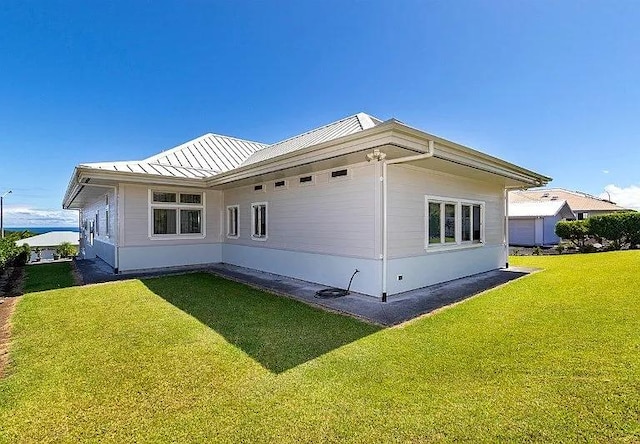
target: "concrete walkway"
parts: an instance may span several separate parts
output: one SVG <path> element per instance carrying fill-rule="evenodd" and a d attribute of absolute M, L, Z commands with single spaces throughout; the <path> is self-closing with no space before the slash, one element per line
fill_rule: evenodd
<path fill-rule="evenodd" d="M 316 298 L 316 291 L 327 288 L 322 285 L 246 268 L 225 264 L 213 264 L 195 267 L 181 267 L 132 273 L 113 274 L 113 270 L 104 262 L 98 259 L 77 261 L 77 267 L 85 284 L 137 278 L 143 278 L 200 271 L 209 272 L 214 274 L 333 311 L 350 315 L 366 321 L 384 326 L 393 326 L 463 300 L 490 289 L 527 275 L 536 270 L 532 269 L 512 267 L 505 269 L 491 271 L 390 296 L 385 304 L 376 298 L 356 293 L 333 299 Z"/>

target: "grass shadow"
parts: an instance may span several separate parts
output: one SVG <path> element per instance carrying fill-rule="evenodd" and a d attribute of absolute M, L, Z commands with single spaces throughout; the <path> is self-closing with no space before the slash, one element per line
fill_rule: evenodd
<path fill-rule="evenodd" d="M 72 273 L 72 266 L 70 262 L 55 262 L 53 263 L 30 264 L 25 267 L 25 272 L 24 293 L 36 292 L 70 287 L 75 285 Z"/>
<path fill-rule="evenodd" d="M 381 327 L 368 324 L 349 317 L 327 312 L 287 298 L 270 294 L 236 282 L 231 281 L 206 273 L 189 274 L 142 280 L 143 284 L 154 293 L 222 335 L 228 342 L 238 347 L 272 373 L 281 373 L 342 346 L 379 331 Z"/>

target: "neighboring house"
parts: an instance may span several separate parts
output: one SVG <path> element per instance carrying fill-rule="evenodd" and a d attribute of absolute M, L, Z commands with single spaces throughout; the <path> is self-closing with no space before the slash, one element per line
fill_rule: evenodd
<path fill-rule="evenodd" d="M 21 246 L 25 244 L 28 244 L 32 251 L 30 261 L 35 261 L 38 255 L 33 251 L 37 248 L 40 248 L 40 259 L 52 259 L 57 247 L 61 244 L 67 242 L 76 247 L 79 247 L 79 233 L 70 231 L 52 231 L 16 241 L 16 245 Z"/>
<path fill-rule="evenodd" d="M 555 245 L 559 243 L 561 239 L 555 234 L 555 225 L 559 220 L 574 219 L 574 215 L 571 208 L 565 200 L 551 200 L 549 201 L 530 201 L 514 203 L 510 202 L 508 207 L 509 223 L 509 241 L 510 245 L 519 246 L 546 246 Z"/>
<path fill-rule="evenodd" d="M 538 189 L 512 191 L 509 194 L 509 203 L 514 203 L 536 201 L 550 201 L 565 200 L 571 208 L 574 214 L 574 219 L 581 220 L 596 215 L 607 214 L 615 212 L 631 211 L 617 205 L 613 202 L 584 193 L 577 191 L 571 191 L 560 188 L 544 188 Z"/>
<path fill-rule="evenodd" d="M 122 271 L 223 262 L 333 286 L 346 287 L 353 270 L 360 270 L 353 281 L 352 290 L 385 299 L 388 295 L 499 268 L 508 263 L 506 201 L 507 189 L 546 185 L 550 178 L 477 151 L 408 126 L 394 119 L 383 122 L 363 112 L 271 145 L 212 134 L 208 134 L 141 161 L 90 163 L 76 166 L 62 204 L 65 209 L 80 209 L 82 258 L 100 257 L 117 271 Z"/>

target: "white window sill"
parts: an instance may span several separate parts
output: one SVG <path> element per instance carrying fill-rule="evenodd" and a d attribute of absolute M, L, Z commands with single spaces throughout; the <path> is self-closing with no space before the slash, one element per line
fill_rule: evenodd
<path fill-rule="evenodd" d="M 267 240 L 267 236 L 251 236 L 251 239 L 257 241 L 261 241 L 263 242 Z"/>
<path fill-rule="evenodd" d="M 481 248 L 486 244 L 483 242 L 478 243 L 472 243 L 450 244 L 449 245 L 443 244 L 434 244 L 425 246 L 425 252 L 430 253 L 443 253 L 451 251 L 455 251 L 468 249 Z"/>
<path fill-rule="evenodd" d="M 226 237 L 229 239 L 239 239 L 239 235 L 231 235 L 227 234 Z"/>
<path fill-rule="evenodd" d="M 204 239 L 206 236 L 203 234 L 185 234 L 181 235 L 171 234 L 166 235 L 153 235 L 149 236 L 150 240 L 158 241 L 169 240 L 175 240 L 196 239 Z"/>

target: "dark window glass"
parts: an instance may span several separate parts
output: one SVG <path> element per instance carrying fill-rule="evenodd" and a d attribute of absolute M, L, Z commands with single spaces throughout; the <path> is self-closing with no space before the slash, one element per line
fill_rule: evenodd
<path fill-rule="evenodd" d="M 153 209 L 153 234 L 176 234 L 176 209 Z"/>
<path fill-rule="evenodd" d="M 429 232 L 429 244 L 441 243 L 441 224 L 440 226 L 441 216 L 440 203 L 436 203 L 430 202 L 428 205 L 428 212 L 429 222 L 428 226 Z"/>
<path fill-rule="evenodd" d="M 158 192 L 153 192 L 153 201 L 156 202 L 166 202 L 175 203 L 176 201 L 176 193 Z"/>
<path fill-rule="evenodd" d="M 281 187 L 285 186 L 286 182 L 283 180 L 281 181 L 279 181 L 275 182 L 275 187 Z"/>
<path fill-rule="evenodd" d="M 471 241 L 471 206 L 467 205 L 462 205 L 462 241 Z"/>
<path fill-rule="evenodd" d="M 180 203 L 191 204 L 201 204 L 202 202 L 202 196 L 199 194 L 185 194 L 181 193 L 180 196 Z"/>
<path fill-rule="evenodd" d="M 254 190 L 257 191 L 262 190 L 263 188 L 263 186 L 261 185 L 256 185 L 255 187 L 254 185 Z"/>
<path fill-rule="evenodd" d="M 481 242 L 481 205 L 473 205 L 473 242 Z"/>
<path fill-rule="evenodd" d="M 300 183 L 312 182 L 312 176 L 304 176 L 306 177 L 302 177 L 299 179 Z"/>
<path fill-rule="evenodd" d="M 445 204 L 445 227 L 444 225 L 445 233 L 445 243 L 451 243 L 456 241 L 455 236 L 455 212 L 456 214 L 455 204 Z"/>

